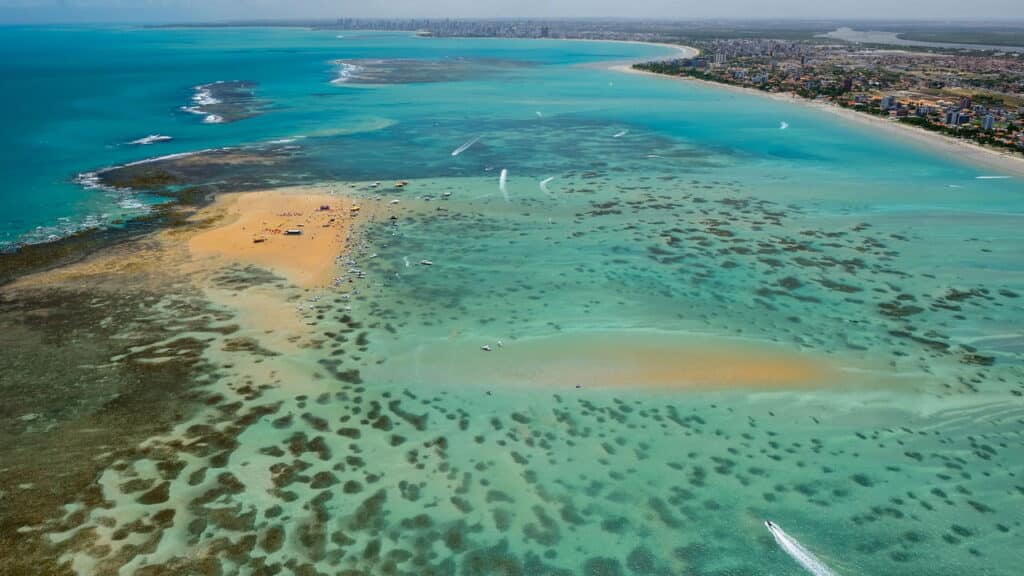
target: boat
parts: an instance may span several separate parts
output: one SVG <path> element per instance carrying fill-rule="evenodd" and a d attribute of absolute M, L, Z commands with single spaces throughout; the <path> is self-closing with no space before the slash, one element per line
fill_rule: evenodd
<path fill-rule="evenodd" d="M 303 231 L 299 229 L 287 229 L 284 233 L 285 235 L 294 236 L 302 235 Z"/>
<path fill-rule="evenodd" d="M 433 262 L 428 260 L 421 260 L 420 263 L 422 265 L 428 266 L 432 266 L 433 264 Z"/>

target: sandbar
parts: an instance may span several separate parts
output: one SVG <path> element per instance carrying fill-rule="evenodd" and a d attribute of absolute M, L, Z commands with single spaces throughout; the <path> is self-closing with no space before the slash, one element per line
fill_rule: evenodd
<path fill-rule="evenodd" d="M 382 378 L 408 383 L 469 385 L 534 386 L 549 388 L 585 387 L 654 390 L 758 389 L 775 390 L 831 387 L 867 383 L 873 370 L 861 361 L 808 352 L 777 344 L 716 336 L 665 331 L 628 329 L 583 331 L 499 342 L 490 337 L 463 335 L 424 342 L 414 349 L 393 357 Z"/>
<path fill-rule="evenodd" d="M 219 219 L 209 228 L 188 238 L 188 247 L 194 258 L 210 258 L 258 266 L 270 270 L 304 289 L 329 286 L 337 275 L 337 258 L 343 254 L 353 223 L 370 211 L 369 207 L 349 198 L 310 188 L 285 188 L 221 195 L 205 212 L 217 213 Z"/>

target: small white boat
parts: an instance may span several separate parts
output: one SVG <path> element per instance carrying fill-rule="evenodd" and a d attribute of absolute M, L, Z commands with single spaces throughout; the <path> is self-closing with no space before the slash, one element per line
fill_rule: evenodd
<path fill-rule="evenodd" d="M 433 262 L 428 260 L 421 260 L 420 263 L 421 265 L 428 266 L 432 266 L 433 264 Z"/>
<path fill-rule="evenodd" d="M 299 229 L 288 229 L 285 231 L 285 235 L 293 236 L 302 235 L 303 231 Z"/>
<path fill-rule="evenodd" d="M 491 346 L 489 345 L 483 345 L 482 347 L 481 345 L 481 350 L 484 351 L 488 352 L 492 350 Z"/>

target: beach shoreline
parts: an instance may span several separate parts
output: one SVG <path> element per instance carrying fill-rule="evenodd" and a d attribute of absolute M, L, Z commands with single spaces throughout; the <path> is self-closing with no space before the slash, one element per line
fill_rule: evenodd
<path fill-rule="evenodd" d="M 683 45 L 633 40 L 601 40 L 564 38 L 555 40 L 566 42 L 594 42 L 641 45 L 669 49 L 677 54 L 661 57 L 665 59 L 673 57 L 682 58 L 694 58 L 700 54 L 700 49 Z M 580 67 L 605 69 L 615 71 L 633 70 L 632 65 L 651 60 L 647 58 L 628 58 L 620 60 L 608 60 L 596 62 L 576 64 Z"/>
<path fill-rule="evenodd" d="M 616 72 L 646 76 L 693 83 L 717 89 L 767 98 L 777 101 L 792 103 L 831 114 L 838 118 L 866 128 L 878 129 L 905 141 L 933 151 L 950 155 L 965 162 L 1003 172 L 1008 175 L 1024 177 L 1024 158 L 971 142 L 928 131 L 921 128 L 841 107 L 835 104 L 808 100 L 789 92 L 768 92 L 757 89 L 684 76 L 675 76 L 635 69 L 629 63 L 610 63 L 607 68 Z"/>

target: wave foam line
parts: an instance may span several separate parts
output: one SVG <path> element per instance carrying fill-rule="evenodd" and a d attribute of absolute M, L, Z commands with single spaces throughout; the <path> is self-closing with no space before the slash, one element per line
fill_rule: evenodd
<path fill-rule="evenodd" d="M 836 576 L 838 575 L 809 551 L 802 546 L 797 540 L 787 534 L 777 525 L 770 521 L 765 521 L 765 525 L 772 534 L 776 542 L 783 551 L 806 570 L 815 576 Z"/>
<path fill-rule="evenodd" d="M 363 66 L 348 63 L 339 61 L 340 69 L 338 76 L 330 82 L 333 84 L 341 84 L 352 81 L 357 75 L 365 69 Z"/>
<path fill-rule="evenodd" d="M 222 148 L 212 148 L 195 151 L 178 153 L 148 158 L 123 164 L 106 167 L 98 170 L 81 173 L 75 176 L 74 182 L 82 186 L 87 189 L 98 189 L 113 192 L 124 192 L 128 190 L 105 185 L 101 183 L 100 176 L 104 173 L 123 168 L 132 167 L 167 160 L 178 159 L 211 152 L 231 150 L 231 148 L 226 147 Z"/>
<path fill-rule="evenodd" d="M 475 144 L 480 140 L 482 136 L 478 136 L 463 144 L 451 152 L 451 156 L 455 157 L 471 147 Z"/>

